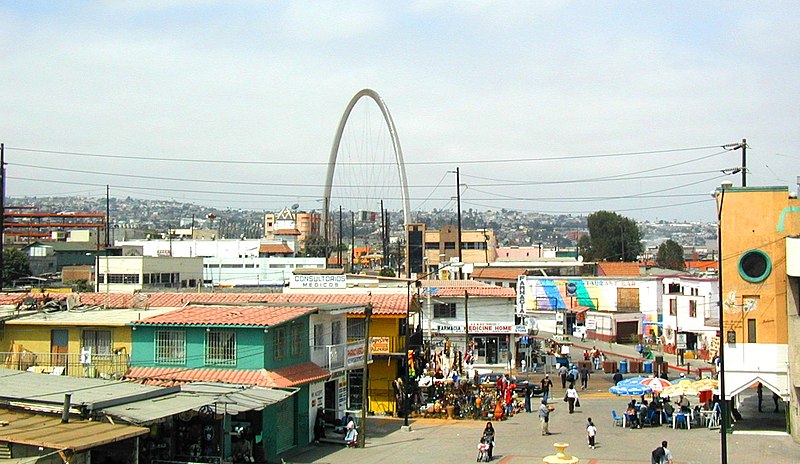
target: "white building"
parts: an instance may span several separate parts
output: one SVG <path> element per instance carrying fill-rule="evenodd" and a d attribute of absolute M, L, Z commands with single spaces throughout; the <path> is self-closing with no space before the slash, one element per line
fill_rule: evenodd
<path fill-rule="evenodd" d="M 662 281 L 663 286 L 661 312 L 658 322 L 644 328 L 645 335 L 653 335 L 661 337 L 667 351 L 672 353 L 678 346 L 679 342 L 685 342 L 685 350 L 691 351 L 697 356 L 708 359 L 714 354 L 710 352 L 713 339 L 717 336 L 718 328 L 718 278 L 703 278 L 683 276 L 664 277 Z M 662 330 L 657 330 L 660 325 Z"/>
<path fill-rule="evenodd" d="M 203 273 L 203 258 L 150 257 L 140 256 L 97 256 L 95 292 L 108 292 L 131 293 L 145 289 L 166 288 L 170 289 L 191 288 L 196 288 L 200 285 Z"/>

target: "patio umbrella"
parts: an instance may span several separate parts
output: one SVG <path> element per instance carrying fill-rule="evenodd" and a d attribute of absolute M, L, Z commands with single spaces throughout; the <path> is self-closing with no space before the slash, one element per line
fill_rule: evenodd
<path fill-rule="evenodd" d="M 652 393 L 653 390 L 651 388 L 641 384 L 635 384 L 623 385 L 619 384 L 615 386 L 613 386 L 608 390 L 612 393 L 619 396 L 641 396 L 647 394 Z"/>
<path fill-rule="evenodd" d="M 641 385 L 642 381 L 649 379 L 649 377 L 639 376 L 635 376 L 637 377 L 632 377 L 621 381 L 616 385 L 619 386 L 628 386 L 632 385 L 636 386 L 637 385 Z"/>
<path fill-rule="evenodd" d="M 656 377 L 652 377 L 641 381 L 641 384 L 645 386 L 650 387 L 653 392 L 657 393 L 662 391 L 667 388 L 673 385 L 667 380 L 660 378 Z"/>
<path fill-rule="evenodd" d="M 692 388 L 699 392 L 705 390 L 714 390 L 718 389 L 718 380 L 711 378 L 705 378 L 692 383 Z"/>
<path fill-rule="evenodd" d="M 693 388 L 691 380 L 685 379 L 681 379 L 678 383 L 674 383 L 669 386 L 665 388 L 661 391 L 661 396 L 665 397 L 683 395 L 697 395 L 697 390 Z"/>

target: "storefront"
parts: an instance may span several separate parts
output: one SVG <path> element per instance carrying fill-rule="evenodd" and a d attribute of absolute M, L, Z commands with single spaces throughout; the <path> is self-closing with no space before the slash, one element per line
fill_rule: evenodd
<path fill-rule="evenodd" d="M 527 328 L 523 325 L 495 322 L 469 322 L 469 338 L 473 345 L 473 363 L 480 365 L 506 365 L 514 360 L 513 349 L 519 336 L 527 335 Z M 446 347 L 449 342 L 453 351 L 464 351 L 466 336 L 465 325 L 457 323 L 450 324 L 444 323 L 439 323 L 433 326 L 432 348 Z"/>

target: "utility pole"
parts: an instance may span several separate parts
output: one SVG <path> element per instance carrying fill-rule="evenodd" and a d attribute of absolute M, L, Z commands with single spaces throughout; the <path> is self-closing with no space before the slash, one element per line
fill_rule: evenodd
<path fill-rule="evenodd" d="M 369 343 L 369 335 L 370 325 L 373 307 L 371 303 L 365 307 L 365 320 L 364 345 L 363 349 L 364 353 L 364 360 L 362 370 L 362 396 L 361 419 L 361 432 L 359 435 L 359 447 L 363 448 L 365 447 L 367 411 L 369 406 L 368 383 L 368 373 Z"/>
<path fill-rule="evenodd" d="M 339 267 L 343 269 L 343 256 L 342 252 L 343 238 L 343 232 L 342 211 L 342 207 L 340 204 L 339 209 L 339 232 L 337 242 L 337 262 Z"/>
<path fill-rule="evenodd" d="M 469 349 L 470 345 L 469 325 L 468 312 L 468 303 L 469 295 L 466 289 L 464 292 L 464 300 L 465 322 L 465 353 Z"/>
<path fill-rule="evenodd" d="M 463 267 L 462 252 L 462 222 L 461 207 L 460 184 L 460 170 L 457 166 L 456 171 L 457 201 L 457 222 L 458 232 L 457 241 L 458 261 Z M 460 280 L 462 277 L 462 268 L 460 265 L 458 268 L 458 279 Z"/>
<path fill-rule="evenodd" d="M 105 245 L 107 249 L 110 244 L 110 227 L 109 229 L 110 223 L 110 192 L 109 185 L 107 185 L 106 192 L 106 220 L 105 227 L 106 231 L 105 238 Z"/>
<path fill-rule="evenodd" d="M 742 155 L 742 168 L 741 172 L 742 180 L 742 187 L 747 187 L 746 178 L 746 150 L 747 146 L 746 143 L 746 139 L 743 138 L 741 143 Z"/>
<path fill-rule="evenodd" d="M 354 211 L 351 211 L 351 239 L 350 262 L 350 272 L 354 274 L 355 256 L 355 230 Z"/>

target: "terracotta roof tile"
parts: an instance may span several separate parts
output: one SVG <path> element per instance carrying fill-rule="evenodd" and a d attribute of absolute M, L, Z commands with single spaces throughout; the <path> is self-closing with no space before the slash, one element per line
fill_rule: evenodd
<path fill-rule="evenodd" d="M 405 315 L 407 306 L 406 294 L 372 294 L 357 293 L 351 294 L 334 292 L 313 294 L 255 293 L 188 293 L 161 292 L 132 294 L 122 293 L 85 293 L 77 294 L 80 304 L 87 305 L 106 306 L 110 308 L 180 308 L 190 303 L 203 304 L 232 305 L 254 303 L 273 303 L 307 305 L 338 304 L 343 305 L 365 305 L 372 302 L 374 315 Z M 16 305 L 26 297 L 43 298 L 43 294 L 7 293 L 0 293 L 0 305 Z M 68 294 L 60 293 L 51 293 L 45 295 L 60 300 L 65 299 Z M 484 286 L 490 285 L 478 283 Z"/>
<path fill-rule="evenodd" d="M 489 287 L 467 288 L 441 288 L 431 287 L 431 295 L 442 297 L 463 297 L 465 292 L 471 297 L 499 297 L 516 298 L 516 291 L 513 289 L 508 287 L 488 286 Z"/>
<path fill-rule="evenodd" d="M 603 276 L 641 276 L 640 264 L 636 262 L 597 262 L 598 270 L 598 275 Z"/>
<path fill-rule="evenodd" d="M 273 231 L 273 235 L 301 235 L 301 232 L 297 229 L 281 229 Z"/>
<path fill-rule="evenodd" d="M 183 308 L 163 314 L 143 319 L 134 323 L 136 325 L 217 325 L 256 326 L 263 327 L 276 325 L 316 311 L 315 307 L 269 306 L 220 306 L 208 305 L 198 306 L 190 305 Z"/>
<path fill-rule="evenodd" d="M 207 368 L 186 369 L 169 367 L 131 367 L 123 378 L 127 380 L 150 385 L 168 386 L 179 385 L 194 382 L 217 382 L 233 384 L 254 385 L 270 388 L 283 388 L 297 386 L 329 377 L 331 373 L 311 362 L 304 362 L 270 371 L 259 369 L 248 370 L 242 369 L 229 369 Z"/>
<path fill-rule="evenodd" d="M 268 253 L 272 254 L 289 253 L 293 253 L 293 251 L 288 245 L 284 243 L 278 244 L 261 244 L 259 247 L 259 253 Z"/>

